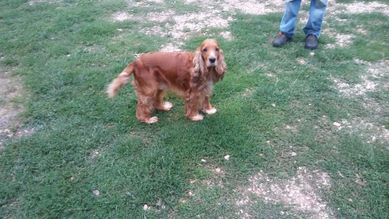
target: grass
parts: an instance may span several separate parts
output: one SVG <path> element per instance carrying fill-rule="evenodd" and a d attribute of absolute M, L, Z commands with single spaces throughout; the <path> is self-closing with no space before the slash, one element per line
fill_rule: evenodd
<path fill-rule="evenodd" d="M 318 192 L 337 218 L 388 218 L 388 179 L 389 155 L 386 141 L 368 142 L 361 131 L 337 130 L 332 124 L 343 119 L 363 118 L 379 126 L 388 126 L 389 92 L 384 89 L 369 93 L 368 97 L 384 109 L 384 113 L 372 116 L 372 112 L 364 109 L 362 97 L 346 98 L 335 89 L 331 76 L 358 84 L 367 67 L 354 64 L 356 59 L 372 62 L 389 59 L 388 38 L 388 18 L 381 14 L 341 15 L 351 23 L 344 24 L 329 19 L 329 25 L 340 33 L 351 33 L 356 36 L 351 46 L 345 48 L 325 49 L 325 45 L 334 42 L 333 37 L 322 35 L 320 47 L 313 56 L 303 48 L 303 34 L 298 32 L 293 42 L 280 49 L 273 48 L 268 42 L 276 31 L 280 17 L 278 13 L 260 16 L 237 14 L 229 29 L 234 37 L 232 42 L 219 38 L 225 53 L 229 70 L 224 80 L 216 85 L 213 100 L 219 112 L 196 124 L 185 119 L 181 100 L 173 96 L 168 97 L 176 105 L 171 113 L 157 113 L 161 121 L 154 125 L 140 124 L 135 118 L 135 95 L 130 85 L 123 89 L 118 97 L 111 101 L 106 98 L 104 88 L 137 53 L 157 50 L 170 39 L 145 35 L 138 30 L 147 24 L 137 21 L 113 22 L 110 15 L 127 7 L 125 1 L 59 1 L 55 3 L 42 3 L 31 6 L 23 0 L 3 0 L 0 4 L 0 27 L 1 65 L 22 78 L 27 95 L 24 101 L 25 111 L 22 118 L 24 127 L 36 127 L 34 135 L 9 140 L 0 154 L 0 218 L 7 218 L 190 218 L 198 216 L 205 218 L 227 217 L 234 218 L 239 216 L 235 203 L 241 196 L 237 188 L 248 184 L 247 178 L 261 171 L 281 181 L 292 177 L 300 167 L 327 172 L 331 179 L 331 189 Z M 305 214 L 281 203 L 269 203 L 259 198 L 249 209 L 252 215 L 265 218 L 301 217 Z M 194 50 L 204 37 L 196 36 L 185 41 L 185 49 Z M 354 25 L 360 25 L 367 30 L 367 36 L 355 32 Z M 179 10 L 184 13 L 192 8 L 179 1 Z M 174 1 L 169 1 L 159 8 L 174 8 Z M 141 7 L 133 10 L 136 15 L 151 9 Z M 306 65 L 297 64 L 295 59 L 304 59 Z M 292 149 L 297 156 L 287 156 Z M 214 173 L 215 168 L 221 169 L 222 174 Z M 150 206 L 152 210 L 144 211 L 144 205 Z M 388 82 L 387 72 L 381 80 Z M 232 157 L 227 161 L 223 158 L 227 154 Z M 100 192 L 99 196 L 92 194 L 96 189 Z M 291 213 L 282 216 L 281 211 Z"/>

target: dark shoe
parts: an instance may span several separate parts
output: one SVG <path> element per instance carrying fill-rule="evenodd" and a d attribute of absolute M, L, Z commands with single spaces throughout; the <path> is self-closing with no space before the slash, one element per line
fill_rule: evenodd
<path fill-rule="evenodd" d="M 318 47 L 318 39 L 315 35 L 311 34 L 307 35 L 307 36 L 305 40 L 305 48 L 308 49 L 314 50 L 315 49 Z"/>
<path fill-rule="evenodd" d="M 272 42 L 272 45 L 275 47 L 280 47 L 284 45 L 292 39 L 288 37 L 284 34 L 285 33 L 279 32 Z"/>

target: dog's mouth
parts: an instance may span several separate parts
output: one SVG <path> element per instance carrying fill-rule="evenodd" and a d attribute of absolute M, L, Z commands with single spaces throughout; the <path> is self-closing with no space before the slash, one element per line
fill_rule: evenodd
<path fill-rule="evenodd" d="M 212 63 L 210 63 L 206 66 L 209 68 L 217 67 L 216 66 L 216 64 Z"/>

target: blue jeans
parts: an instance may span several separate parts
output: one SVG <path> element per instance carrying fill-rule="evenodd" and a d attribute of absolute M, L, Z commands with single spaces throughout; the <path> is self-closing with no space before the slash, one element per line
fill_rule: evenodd
<path fill-rule="evenodd" d="M 309 17 L 306 25 L 303 30 L 306 35 L 312 34 L 319 38 L 322 24 L 328 2 L 328 0 L 311 0 L 310 6 Z M 297 17 L 301 4 L 301 0 L 286 0 L 285 11 L 280 24 L 280 31 L 284 33 L 287 37 L 291 38 L 294 35 Z"/>

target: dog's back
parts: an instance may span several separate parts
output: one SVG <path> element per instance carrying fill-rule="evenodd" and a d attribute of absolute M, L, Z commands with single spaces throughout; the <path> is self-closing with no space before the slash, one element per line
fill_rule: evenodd
<path fill-rule="evenodd" d="M 147 53 L 140 56 L 135 63 L 136 63 L 136 69 L 142 68 L 150 70 L 159 70 L 168 76 L 170 75 L 174 77 L 178 77 L 178 74 L 184 73 L 188 73 L 189 70 L 193 69 L 193 53 L 187 52 L 155 52 L 151 53 Z"/>
<path fill-rule="evenodd" d="M 191 71 L 193 71 L 193 53 L 187 52 L 154 52 L 144 54 L 137 59 L 134 63 L 134 72 L 136 83 L 143 87 L 146 86 L 158 86 L 162 89 L 171 89 L 176 91 L 178 90 L 182 92 L 189 89 L 189 84 Z"/>
<path fill-rule="evenodd" d="M 189 83 L 191 71 L 193 70 L 193 53 L 189 52 L 152 52 L 143 54 L 137 59 L 134 62 L 130 63 L 108 87 L 107 92 L 109 97 L 115 96 L 121 87 L 128 83 L 129 78 L 131 74 L 134 74 L 135 80 L 138 85 L 142 87 L 147 86 L 159 86 L 165 88 L 169 88 L 176 91 L 182 92 L 189 88 Z"/>

